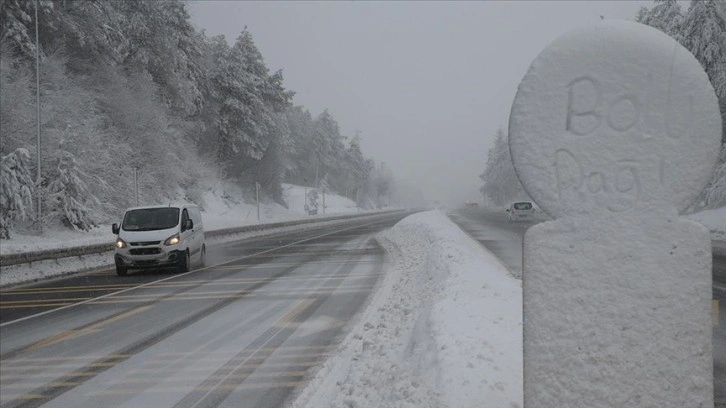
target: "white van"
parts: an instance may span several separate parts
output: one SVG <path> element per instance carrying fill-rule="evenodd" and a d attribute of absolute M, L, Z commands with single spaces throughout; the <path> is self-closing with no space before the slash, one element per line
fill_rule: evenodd
<path fill-rule="evenodd" d="M 200 210 L 196 205 L 188 204 L 171 204 L 166 206 L 153 206 L 129 208 L 125 211 L 121 225 L 113 224 L 112 229 L 113 233 L 117 235 L 114 258 L 117 273 L 120 277 L 126 275 L 129 269 L 135 269 L 172 266 L 178 268 L 182 273 L 190 270 L 193 262 L 197 262 L 203 266 L 205 262 L 206 252 L 204 230 Z"/>

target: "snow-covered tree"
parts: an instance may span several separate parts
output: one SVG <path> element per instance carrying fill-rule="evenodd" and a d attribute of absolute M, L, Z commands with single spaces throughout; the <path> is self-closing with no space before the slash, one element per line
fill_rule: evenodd
<path fill-rule="evenodd" d="M 686 13 L 682 14 L 679 4 L 673 0 L 657 0 L 655 6 L 650 9 L 642 8 L 637 17 L 638 21 L 655 27 L 668 34 L 678 41 L 692 53 L 702 65 L 712 83 L 718 99 L 723 123 L 722 134 L 722 149 L 726 148 L 726 2 L 717 0 L 692 0 Z M 726 155 L 722 154 L 715 172 L 700 197 L 697 206 L 702 207 L 717 207 L 726 205 Z"/>
<path fill-rule="evenodd" d="M 480 190 L 483 195 L 487 197 L 496 205 L 505 205 L 514 200 L 519 199 L 526 199 L 527 195 L 524 191 L 514 169 L 508 143 L 508 135 L 501 129 L 499 129 L 493 145 L 488 152 L 488 158 L 486 167 L 480 178 L 484 183 Z"/>
<path fill-rule="evenodd" d="M 636 18 L 638 22 L 654 27 L 669 35 L 678 41 L 682 41 L 681 30 L 681 26 L 683 21 L 683 17 L 681 7 L 676 0 L 655 0 L 656 5 L 650 9 L 642 6 Z"/>
<path fill-rule="evenodd" d="M 81 171 L 75 157 L 68 151 L 56 151 L 57 163 L 55 170 L 55 176 L 48 185 L 46 198 L 51 215 L 59 217 L 63 224 L 73 229 L 87 231 L 96 225 L 91 210 L 87 204 L 89 200 L 93 200 L 94 198 L 82 176 L 89 177 Z"/>
<path fill-rule="evenodd" d="M 261 54 L 254 43 L 251 33 L 245 29 L 237 39 L 234 45 L 227 50 L 222 49 L 218 55 L 217 66 L 213 79 L 220 100 L 219 123 L 220 142 L 218 147 L 220 157 L 238 170 L 245 170 L 252 161 L 262 158 L 277 128 L 275 113 L 284 111 L 293 95 L 282 87 L 282 74 L 278 72 L 270 76 Z"/>
<path fill-rule="evenodd" d="M 0 157 L 0 239 L 9 239 L 14 221 L 32 218 L 33 207 L 32 202 L 32 192 L 34 189 L 33 181 L 30 172 L 30 155 L 26 149 L 20 148 L 7 155 Z"/>

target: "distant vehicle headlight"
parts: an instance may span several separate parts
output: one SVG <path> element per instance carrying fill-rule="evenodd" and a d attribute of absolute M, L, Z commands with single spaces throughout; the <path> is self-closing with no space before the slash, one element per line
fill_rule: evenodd
<path fill-rule="evenodd" d="M 178 233 L 170 237 L 165 240 L 164 245 L 171 246 L 178 244 L 180 241 L 180 236 Z"/>
<path fill-rule="evenodd" d="M 126 248 L 127 245 L 125 241 L 120 238 L 117 238 L 116 243 L 116 247 L 119 248 Z"/>

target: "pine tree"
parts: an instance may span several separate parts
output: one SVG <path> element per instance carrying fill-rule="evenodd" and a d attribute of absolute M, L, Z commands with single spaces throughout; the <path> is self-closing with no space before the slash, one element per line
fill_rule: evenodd
<path fill-rule="evenodd" d="M 681 7 L 676 0 L 655 0 L 656 5 L 651 10 L 645 7 L 641 8 L 636 19 L 639 22 L 651 26 L 660 30 L 669 35 L 678 41 L 682 41 L 681 30 L 681 26 L 683 22 L 683 17 Z"/>
<path fill-rule="evenodd" d="M 514 169 L 508 143 L 508 135 L 501 129 L 499 129 L 493 145 L 488 152 L 488 158 L 486 167 L 480 177 L 484 183 L 480 190 L 483 195 L 487 197 L 496 205 L 504 205 L 515 199 L 523 199 L 527 197 Z"/>
<path fill-rule="evenodd" d="M 30 172 L 30 154 L 26 149 L 18 148 L 13 152 L 5 156 L 0 157 L 0 239 L 6 239 L 10 237 L 14 221 L 32 218 L 32 192 L 34 189 L 33 181 Z"/>
<path fill-rule="evenodd" d="M 55 170 L 55 176 L 48 186 L 48 206 L 51 214 L 60 218 L 63 224 L 73 229 L 88 231 L 96 225 L 89 208 L 86 204 L 89 199 L 93 197 L 90 193 L 87 185 L 82 179 L 83 174 L 75 158 L 71 153 L 64 151 L 57 151 L 57 166 Z"/>
<path fill-rule="evenodd" d="M 254 161 L 262 158 L 277 128 L 275 113 L 284 111 L 293 95 L 282 87 L 282 74 L 278 72 L 269 76 L 261 54 L 255 45 L 250 33 L 245 29 L 230 49 L 226 50 L 221 47 L 217 55 L 217 66 L 213 79 L 220 102 L 219 123 L 220 143 L 218 147 L 220 157 L 238 172 L 246 170 Z"/>

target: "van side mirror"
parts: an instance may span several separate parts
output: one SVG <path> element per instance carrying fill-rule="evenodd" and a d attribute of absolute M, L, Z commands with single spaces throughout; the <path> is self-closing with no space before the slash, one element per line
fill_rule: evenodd
<path fill-rule="evenodd" d="M 184 231 L 189 230 L 193 228 L 193 221 L 190 219 L 188 219 L 183 227 Z"/>
<path fill-rule="evenodd" d="M 115 224 L 112 224 L 112 230 L 113 234 L 118 235 L 119 231 L 120 231 L 119 227 L 117 223 L 113 223 Z"/>

